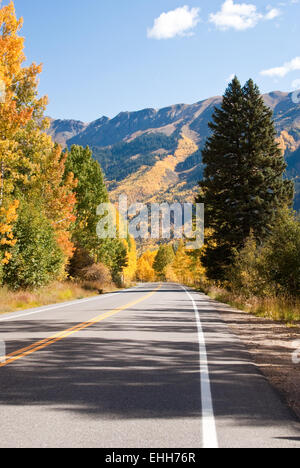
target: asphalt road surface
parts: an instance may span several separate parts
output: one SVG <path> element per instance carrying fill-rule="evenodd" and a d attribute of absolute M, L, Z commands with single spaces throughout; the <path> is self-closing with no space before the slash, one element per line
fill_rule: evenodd
<path fill-rule="evenodd" d="M 0 339 L 6 343 L 6 360 L 0 364 L 0 447 L 74 447 L 141 448 L 300 448 L 300 424 L 254 365 L 244 346 L 230 331 L 220 318 L 216 304 L 205 296 L 172 284 L 146 284 L 133 289 L 85 300 L 0 316 Z"/>

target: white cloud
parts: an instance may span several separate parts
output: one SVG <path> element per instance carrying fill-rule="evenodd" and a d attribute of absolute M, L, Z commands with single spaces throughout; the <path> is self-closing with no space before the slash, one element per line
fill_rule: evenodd
<path fill-rule="evenodd" d="M 215 24 L 218 29 L 225 30 L 232 28 L 239 31 L 246 30 L 255 27 L 261 20 L 272 20 L 278 17 L 282 12 L 278 9 L 269 7 L 269 11 L 265 14 L 258 12 L 256 5 L 244 3 L 234 3 L 234 0 L 225 0 L 219 12 L 210 15 L 210 22 Z"/>
<path fill-rule="evenodd" d="M 271 68 L 272 69 L 263 70 L 260 75 L 277 78 L 282 78 L 286 76 L 289 73 L 293 71 L 300 70 L 300 57 L 297 57 L 290 61 L 291 62 L 286 62 L 283 66 L 279 67 Z"/>
<path fill-rule="evenodd" d="M 153 27 L 148 29 L 148 38 L 159 39 L 170 39 L 176 36 L 184 36 L 192 33 L 190 31 L 196 27 L 200 20 L 199 16 L 200 8 L 191 8 L 191 10 L 188 6 L 184 6 L 168 12 L 163 13 L 156 19 L 155 19 Z"/>
<path fill-rule="evenodd" d="M 281 15 L 281 11 L 279 9 L 275 8 L 270 8 L 268 12 L 265 16 L 265 19 L 268 20 L 272 20 L 280 16 Z"/>

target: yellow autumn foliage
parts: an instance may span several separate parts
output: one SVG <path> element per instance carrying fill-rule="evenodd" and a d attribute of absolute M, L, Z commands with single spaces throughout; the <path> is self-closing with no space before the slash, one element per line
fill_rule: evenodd
<path fill-rule="evenodd" d="M 111 198 L 116 201 L 121 194 L 126 193 L 128 197 L 129 202 L 132 203 L 137 201 L 142 202 L 153 202 L 157 201 L 157 196 L 168 192 L 178 181 L 178 175 L 175 170 L 178 164 L 186 160 L 191 155 L 197 151 L 198 147 L 192 140 L 183 135 L 179 141 L 177 150 L 175 151 L 174 155 L 167 155 L 163 160 L 157 161 L 155 165 L 151 168 L 144 166 L 141 168 L 134 174 L 126 178 L 119 187 L 111 192 Z"/>
<path fill-rule="evenodd" d="M 138 280 L 142 282 L 154 282 L 156 279 L 156 274 L 154 270 L 153 266 L 157 252 L 158 251 L 149 251 L 149 250 L 142 254 L 142 256 L 138 259 L 137 264 L 137 268 L 136 275 Z"/>
<path fill-rule="evenodd" d="M 183 241 L 181 241 L 176 252 L 175 258 L 172 264 L 168 265 L 166 269 L 166 277 L 167 281 L 172 282 L 176 282 L 192 286 L 197 285 L 199 281 L 205 279 L 205 269 L 202 264 L 201 261 L 202 252 L 196 251 L 189 251 L 186 249 Z"/>
<path fill-rule="evenodd" d="M 0 244 L 1 245 L 0 249 L 0 261 L 3 265 L 7 264 L 11 258 L 11 253 L 6 248 L 12 247 L 16 244 L 16 240 L 13 236 L 13 227 L 18 217 L 17 214 L 17 210 L 19 206 L 19 202 L 16 200 L 9 205 L 7 209 L 3 207 L 0 208 L 0 233 L 1 237 Z M 3 251 L 2 248 L 3 246 L 5 246 Z"/>
<path fill-rule="evenodd" d="M 296 151 L 296 150 L 298 146 L 293 136 L 288 133 L 286 130 L 282 131 L 277 139 L 277 141 L 282 152 L 284 154 L 288 151 L 292 152 Z"/>
<path fill-rule="evenodd" d="M 133 237 L 131 235 L 128 240 L 124 240 L 124 243 L 127 249 L 127 255 L 128 265 L 123 270 L 124 281 L 126 285 L 127 284 L 130 283 L 135 280 L 136 276 L 137 266 L 137 254 L 136 243 Z"/>

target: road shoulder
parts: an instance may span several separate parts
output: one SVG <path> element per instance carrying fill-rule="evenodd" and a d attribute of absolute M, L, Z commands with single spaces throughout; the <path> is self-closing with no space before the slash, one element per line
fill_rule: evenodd
<path fill-rule="evenodd" d="M 243 342 L 250 353 L 255 363 L 266 377 L 274 388 L 279 392 L 283 399 L 293 411 L 300 420 L 300 330 L 300 326 L 296 327 L 290 328 L 285 324 L 252 315 L 246 312 L 234 309 L 224 304 L 214 301 L 210 299 L 218 311 L 221 317 L 235 335 Z M 297 351 L 297 341 L 299 342 Z"/>

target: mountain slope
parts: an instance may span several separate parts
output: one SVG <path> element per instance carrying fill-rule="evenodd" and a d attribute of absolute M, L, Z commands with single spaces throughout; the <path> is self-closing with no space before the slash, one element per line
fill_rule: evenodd
<path fill-rule="evenodd" d="M 67 141 L 73 137 L 78 135 L 85 131 L 88 125 L 80 121 L 72 120 L 58 120 L 50 119 L 50 127 L 48 133 L 55 141 L 64 147 L 67 145 Z"/>
<path fill-rule="evenodd" d="M 289 177 L 294 178 L 295 182 L 296 189 L 295 208 L 296 210 L 300 211 L 300 148 L 297 148 L 299 149 L 292 153 L 288 159 L 288 173 Z"/>
<path fill-rule="evenodd" d="M 192 140 L 183 135 L 178 141 L 178 146 L 173 155 L 166 155 L 163 159 L 159 159 L 151 166 L 142 166 L 138 171 L 124 179 L 121 184 L 110 190 L 112 200 L 117 200 L 119 195 L 125 192 L 128 194 L 128 198 L 130 203 L 147 200 L 148 202 L 163 201 L 173 201 L 182 198 L 184 185 L 178 190 L 180 182 L 180 176 L 176 169 L 178 165 L 186 160 L 191 155 L 197 151 L 197 146 Z M 172 197 L 170 190 L 176 186 L 176 192 Z M 178 198 L 178 191 L 182 195 Z"/>
<path fill-rule="evenodd" d="M 201 150 L 209 133 L 208 123 L 211 119 L 214 108 L 221 103 L 221 97 L 217 96 L 191 105 L 180 104 L 161 109 L 146 109 L 135 112 L 123 112 L 112 119 L 103 117 L 89 124 L 76 121 L 58 121 L 52 120 L 49 132 L 57 142 L 68 146 L 75 144 L 92 147 L 94 156 L 102 164 L 113 200 L 122 192 L 128 193 L 130 199 L 137 201 L 186 199 L 192 199 L 197 187 L 197 183 L 203 173 L 203 166 L 201 158 Z M 274 119 L 278 133 L 278 141 L 288 161 L 288 176 L 297 177 L 297 184 L 300 176 L 300 105 L 293 102 L 291 94 L 277 91 L 263 96 L 264 100 L 274 112 Z"/>

